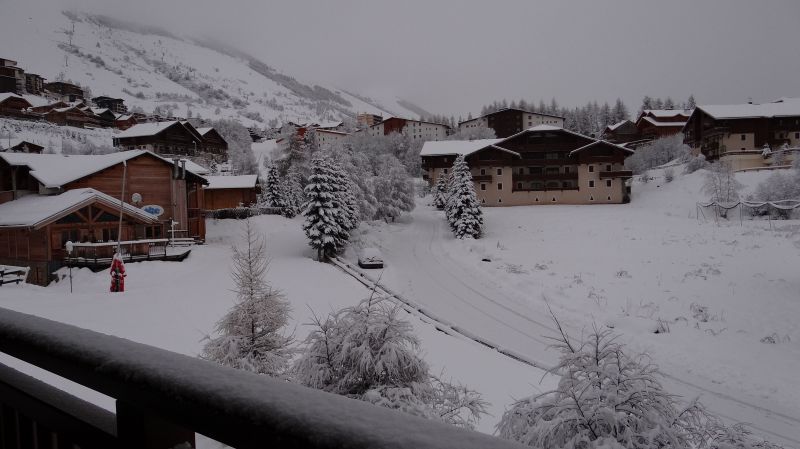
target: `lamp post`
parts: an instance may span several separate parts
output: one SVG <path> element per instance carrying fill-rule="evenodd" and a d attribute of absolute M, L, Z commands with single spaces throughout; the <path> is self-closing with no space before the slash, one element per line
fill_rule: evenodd
<path fill-rule="evenodd" d="M 73 251 L 74 247 L 73 242 L 71 241 L 67 241 L 65 245 L 65 248 L 67 252 L 68 256 L 69 275 L 70 281 L 70 291 L 72 294 L 73 290 L 73 286 L 71 264 L 71 255 Z"/>

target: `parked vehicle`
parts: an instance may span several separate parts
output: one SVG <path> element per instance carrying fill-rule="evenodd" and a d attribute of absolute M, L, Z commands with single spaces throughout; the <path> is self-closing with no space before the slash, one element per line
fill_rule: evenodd
<path fill-rule="evenodd" d="M 364 248 L 361 252 L 359 257 L 358 262 L 359 267 L 364 268 L 384 268 L 384 263 L 382 255 L 377 248 Z"/>

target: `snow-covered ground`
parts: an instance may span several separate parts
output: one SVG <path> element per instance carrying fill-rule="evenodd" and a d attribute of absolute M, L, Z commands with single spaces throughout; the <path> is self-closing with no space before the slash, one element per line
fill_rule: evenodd
<path fill-rule="evenodd" d="M 97 147 L 108 148 L 113 147 L 113 131 L 107 128 L 87 129 L 74 127 L 62 126 L 47 122 L 37 122 L 9 119 L 0 117 L 0 148 L 5 148 L 9 144 L 9 138 L 12 144 L 17 140 L 24 140 L 45 147 L 45 151 L 60 153 L 65 144 L 77 149 L 84 149 L 87 144 Z"/>
<path fill-rule="evenodd" d="M 486 237 L 476 241 L 453 240 L 441 214 L 420 200 L 416 211 L 394 224 L 365 224 L 347 257 L 353 259 L 358 246 L 380 246 L 387 264 L 380 281 L 457 326 L 544 365 L 553 365 L 558 355 L 546 347 L 553 330 L 548 304 L 575 338 L 592 325 L 613 326 L 632 350 L 647 352 L 669 377 L 664 381 L 670 391 L 688 397 L 699 396 L 714 411 L 730 419 L 752 423 L 760 435 L 791 447 L 800 447 L 800 392 L 793 374 L 800 371 L 800 280 L 796 267 L 800 258 L 800 222 L 788 221 L 753 221 L 716 223 L 695 216 L 703 174 L 679 175 L 667 185 L 658 177 L 647 184 L 635 183 L 633 203 L 624 205 L 486 208 Z M 232 303 L 229 246 L 239 241 L 240 223 L 232 220 L 208 221 L 208 244 L 195 248 L 186 262 L 149 262 L 128 265 L 127 292 L 119 295 L 107 294 L 108 274 L 74 270 L 75 293 L 70 295 L 68 281 L 47 286 L 0 287 L 0 307 L 7 307 L 195 356 L 201 349 L 203 338 Z M 331 265 L 314 262 L 297 219 L 263 215 L 253 220 L 267 236 L 271 261 L 268 280 L 285 293 L 294 307 L 292 329 L 298 340 L 306 336 L 312 310 L 318 315 L 356 302 L 369 294 L 363 286 Z M 434 370 L 481 391 L 492 407 L 478 429 L 490 433 L 506 407 L 516 398 L 551 388 L 555 379 L 465 338 L 449 337 L 414 316 L 408 315 L 421 339 L 423 351 Z M 111 409 L 111 400 L 44 375 L 56 384 Z M 750 189 L 769 173 L 749 173 L 738 176 Z M 653 334 L 661 320 L 670 332 Z M 760 342 L 767 335 L 776 339 L 775 345 Z"/>
<path fill-rule="evenodd" d="M 74 293 L 70 295 L 68 279 L 45 288 L 29 285 L 0 288 L 0 306 L 48 318 L 190 355 L 197 355 L 202 348 L 204 336 L 213 331 L 214 324 L 233 303 L 232 283 L 229 273 L 231 246 L 239 241 L 240 222 L 233 220 L 209 220 L 206 245 L 195 247 L 185 262 L 152 262 L 127 264 L 126 293 L 108 294 L 110 278 L 107 273 L 91 273 L 88 269 L 73 270 Z M 273 286 L 283 291 L 293 306 L 291 331 L 299 341 L 309 333 L 312 311 L 319 316 L 339 308 L 355 304 L 370 294 L 366 288 L 331 265 L 313 261 L 302 230 L 300 218 L 289 220 L 279 216 L 259 216 L 253 220 L 266 235 L 271 262 L 267 277 Z M 527 394 L 533 384 L 538 388 L 542 372 L 501 355 L 467 339 L 458 339 L 436 331 L 434 327 L 408 315 L 422 341 L 422 348 L 433 372 L 480 390 L 491 404 L 490 411 L 493 415 L 482 419 L 480 430 L 491 433 L 505 406 L 515 398 Z M 26 366 L 28 371 L 72 393 L 112 410 L 114 400 Z M 0 363 L 9 362 L 8 356 L 0 356 Z M 25 366 L 12 360 L 13 367 Z"/>
<path fill-rule="evenodd" d="M 752 423 L 763 436 L 791 446 L 800 446 L 800 395 L 795 374 L 800 371 L 800 277 L 796 268 L 800 258 L 800 222 L 788 221 L 763 221 L 733 220 L 717 225 L 713 218 L 697 220 L 695 202 L 702 199 L 703 172 L 679 176 L 671 183 L 665 183 L 656 169 L 656 179 L 647 184 L 635 183 L 632 204 L 620 205 L 485 208 L 486 235 L 480 240 L 460 241 L 453 238 L 442 214 L 421 201 L 411 217 L 393 225 L 376 225 L 362 232 L 360 246 L 380 246 L 387 264 L 380 282 L 456 325 L 544 365 L 554 365 L 557 354 L 547 350 L 547 336 L 555 335 L 548 304 L 575 338 L 595 325 L 613 327 L 633 351 L 647 352 L 668 376 L 665 383 L 672 392 L 691 398 L 698 395 L 712 410 L 732 420 Z M 769 173 L 748 173 L 737 175 L 750 189 Z M 667 333 L 654 333 L 659 326 L 669 329 Z M 761 342 L 766 336 L 777 341 L 773 344 Z"/>

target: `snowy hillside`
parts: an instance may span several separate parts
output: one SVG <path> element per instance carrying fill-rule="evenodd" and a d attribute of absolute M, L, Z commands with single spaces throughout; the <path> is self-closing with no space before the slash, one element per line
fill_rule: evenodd
<path fill-rule="evenodd" d="M 3 7 L 3 14 L 0 18 L 0 41 L 14 45 L 4 45 L 2 57 L 15 60 L 25 71 L 40 74 L 52 82 L 59 79 L 70 80 L 90 89 L 93 96 L 104 95 L 123 98 L 129 107 L 138 107 L 149 113 L 157 107 L 167 115 L 213 118 L 235 118 L 247 126 L 273 126 L 288 120 L 335 120 L 358 112 L 415 117 L 425 110 L 396 98 L 382 99 L 382 103 L 333 88 L 303 83 L 250 56 L 215 43 L 200 43 L 156 29 L 141 27 L 114 19 L 78 13 L 63 13 L 57 8 L 36 6 L 27 2 L 15 2 Z"/>

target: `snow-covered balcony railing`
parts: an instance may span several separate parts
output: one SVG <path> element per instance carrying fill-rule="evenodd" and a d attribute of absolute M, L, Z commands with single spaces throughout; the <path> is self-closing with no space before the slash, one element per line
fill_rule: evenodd
<path fill-rule="evenodd" d="M 121 255 L 125 261 L 142 260 L 165 258 L 168 254 L 167 249 L 167 245 L 170 239 L 141 239 L 143 240 L 96 242 L 73 243 L 73 249 L 71 254 L 65 253 L 65 261 L 74 265 L 88 262 L 99 263 L 110 262 L 119 245 Z"/>
<path fill-rule="evenodd" d="M 600 172 L 598 176 L 602 179 L 609 178 L 630 178 L 633 176 L 633 172 L 630 170 L 619 170 L 615 171 Z"/>
<path fill-rule="evenodd" d="M 324 448 L 447 448 L 474 449 L 523 447 L 488 435 L 465 430 L 279 380 L 220 366 L 195 358 L 49 320 L 0 308 L 0 351 L 113 398 L 116 402 L 116 413 L 111 413 L 0 364 L 0 442 L 2 447 L 70 447 L 74 444 L 84 449 L 117 447 L 142 449 L 169 448 L 187 442 L 194 448 L 195 432 L 236 448 L 291 447 Z"/>

